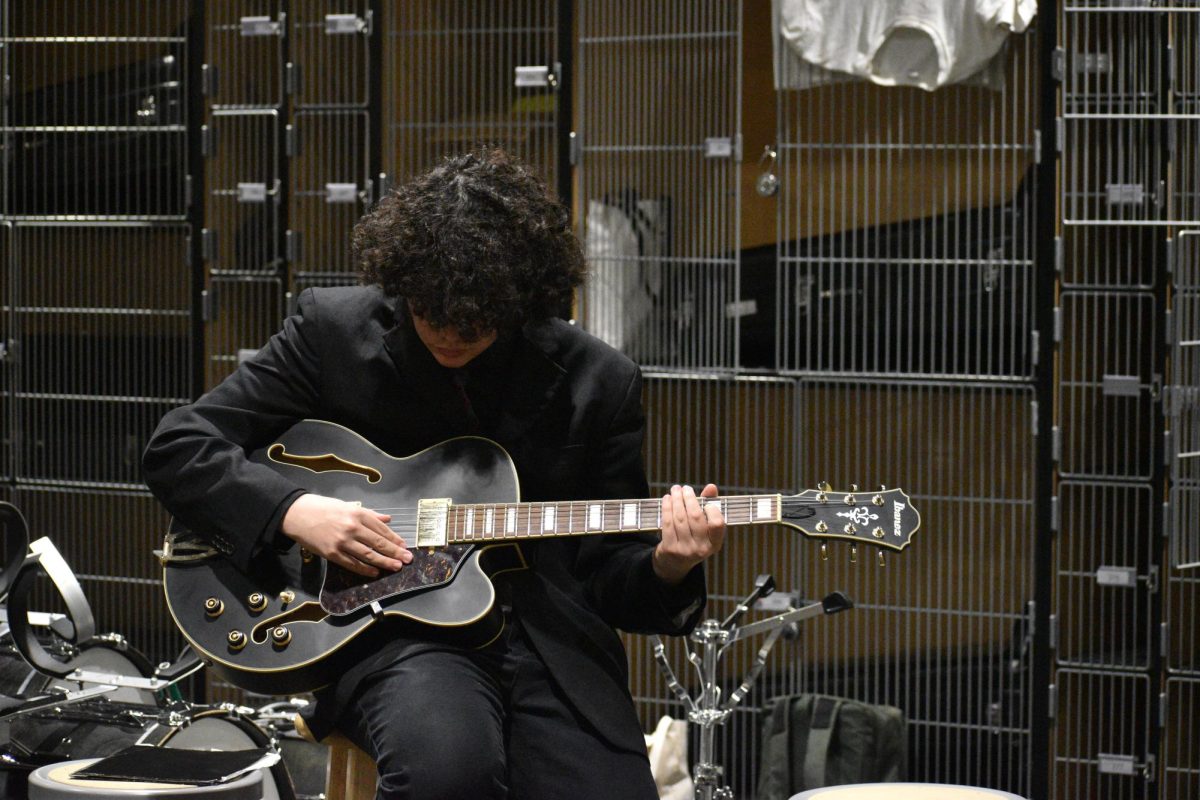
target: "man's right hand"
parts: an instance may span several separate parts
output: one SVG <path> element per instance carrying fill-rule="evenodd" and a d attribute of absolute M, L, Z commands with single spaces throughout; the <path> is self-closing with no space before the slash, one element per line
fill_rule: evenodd
<path fill-rule="evenodd" d="M 281 524 L 281 532 L 309 551 L 348 570 L 369 577 L 377 577 L 381 570 L 396 571 L 414 559 L 402 538 L 387 526 L 391 515 L 380 514 L 356 504 L 317 494 L 304 494 L 296 499 L 285 514 Z"/>

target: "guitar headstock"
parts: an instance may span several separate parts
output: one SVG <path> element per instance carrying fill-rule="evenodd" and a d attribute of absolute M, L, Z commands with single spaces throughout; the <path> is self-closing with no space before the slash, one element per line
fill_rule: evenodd
<path fill-rule="evenodd" d="M 825 483 L 819 488 L 781 499 L 781 523 L 800 530 L 805 536 L 838 539 L 900 551 L 910 544 L 912 536 L 920 526 L 920 514 L 912 505 L 909 497 L 901 489 L 886 489 L 882 487 L 876 491 L 859 492 L 855 485 L 848 491 L 834 491 Z"/>

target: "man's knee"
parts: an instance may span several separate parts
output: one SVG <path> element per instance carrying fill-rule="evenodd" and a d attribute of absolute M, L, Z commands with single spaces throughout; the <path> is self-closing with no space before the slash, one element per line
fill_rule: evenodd
<path fill-rule="evenodd" d="M 504 763 L 501 759 L 488 758 L 477 752 L 472 752 L 465 746 L 460 752 L 435 754 L 433 758 L 407 758 L 402 754 L 386 755 L 378 762 L 379 776 L 378 800 L 459 800 L 464 797 L 482 800 L 503 800 L 507 794 Z"/>

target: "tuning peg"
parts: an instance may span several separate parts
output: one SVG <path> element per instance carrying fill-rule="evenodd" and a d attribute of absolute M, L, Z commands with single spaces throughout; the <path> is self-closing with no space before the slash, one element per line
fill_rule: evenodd
<path fill-rule="evenodd" d="M 885 553 L 880 549 L 877 553 L 877 563 L 879 567 L 885 567 Z"/>
<path fill-rule="evenodd" d="M 858 491 L 858 485 L 853 483 L 851 485 L 851 492 L 853 493 Z"/>
<path fill-rule="evenodd" d="M 881 506 L 885 503 L 883 497 L 881 494 L 877 494 L 872 497 L 872 503 L 877 506 Z"/>
<path fill-rule="evenodd" d="M 831 485 L 826 481 L 820 481 L 817 486 L 818 490 L 826 493 L 831 491 Z"/>
<path fill-rule="evenodd" d="M 858 549 L 856 544 L 852 544 L 850 550 L 850 559 L 851 563 L 857 563 L 857 559 Z"/>
<path fill-rule="evenodd" d="M 821 544 L 820 549 L 820 556 L 823 561 L 827 561 L 829 557 L 828 548 L 826 544 Z"/>
<path fill-rule="evenodd" d="M 885 485 L 884 484 L 880 484 L 879 491 L 882 492 L 886 492 L 887 490 Z"/>

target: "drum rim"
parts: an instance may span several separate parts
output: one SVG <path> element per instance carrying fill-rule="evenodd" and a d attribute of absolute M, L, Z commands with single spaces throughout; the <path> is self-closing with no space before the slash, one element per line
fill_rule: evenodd
<path fill-rule="evenodd" d="M 154 746 L 163 747 L 180 732 L 202 719 L 216 719 L 232 723 L 244 732 L 260 747 L 270 747 L 278 753 L 278 747 L 272 747 L 270 736 L 247 716 L 234 709 L 224 708 L 209 708 L 193 714 L 187 724 L 179 727 L 169 727 L 161 738 L 155 742 Z M 267 769 L 272 775 L 280 800 L 297 800 L 293 783 L 282 756 L 278 762 Z"/>

